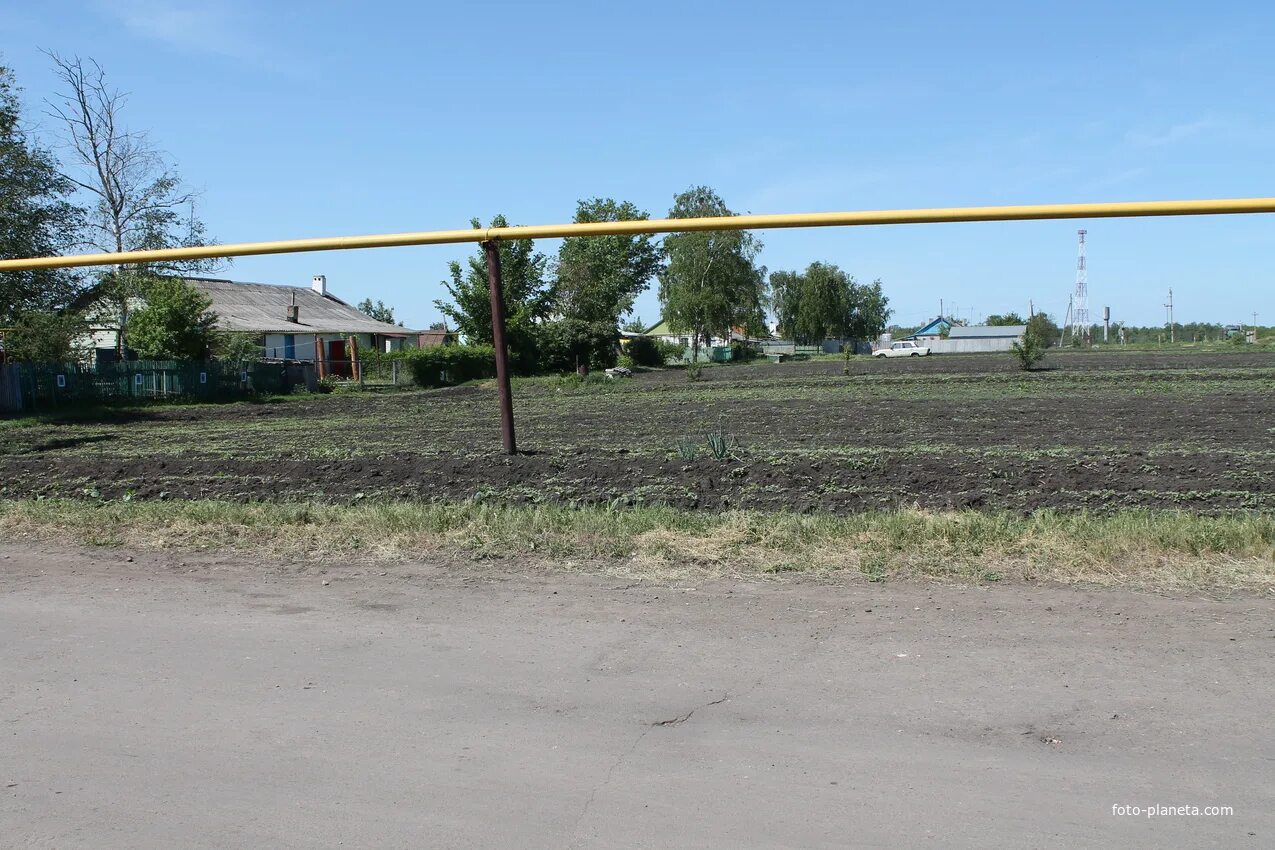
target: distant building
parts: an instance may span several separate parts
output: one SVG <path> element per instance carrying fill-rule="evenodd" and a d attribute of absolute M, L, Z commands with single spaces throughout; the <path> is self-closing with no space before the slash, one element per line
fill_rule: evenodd
<path fill-rule="evenodd" d="M 954 326 L 951 320 L 940 316 L 935 318 L 918 330 L 902 339 L 920 342 L 930 342 L 943 339 Z"/>
<path fill-rule="evenodd" d="M 743 328 L 736 327 L 731 330 L 728 338 L 714 336 L 706 341 L 701 339 L 700 354 L 701 361 L 722 361 L 729 360 L 731 356 L 731 341 L 759 342 L 746 334 Z M 691 331 L 675 332 L 671 330 L 666 320 L 661 320 L 642 333 L 620 332 L 622 340 L 638 336 L 649 337 L 679 346 L 685 350 L 684 359 L 689 361 L 693 347 Z"/>
<path fill-rule="evenodd" d="M 1026 331 L 1026 325 L 990 326 L 963 326 L 955 325 L 950 328 L 946 339 L 937 340 L 930 344 L 934 353 L 967 353 L 1009 351 L 1015 341 L 1021 341 Z"/>
<path fill-rule="evenodd" d="M 418 347 L 423 348 L 431 347 L 448 344 L 453 344 L 458 342 L 458 332 L 445 329 L 430 329 L 432 330 L 419 331 L 416 335 Z"/>

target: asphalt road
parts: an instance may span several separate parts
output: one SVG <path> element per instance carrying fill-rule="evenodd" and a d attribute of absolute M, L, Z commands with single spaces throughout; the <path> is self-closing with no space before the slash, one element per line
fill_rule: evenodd
<path fill-rule="evenodd" d="M 1030 587 L 950 588 L 908 584 L 720 583 L 699 587 L 627 586 L 613 579 L 567 575 L 494 575 L 469 567 L 346 567 L 328 572 L 145 553 L 54 551 L 0 543 L 0 841 L 16 848 L 347 847 L 561 848 L 568 847 L 1267 847 L 1275 845 L 1275 744 L 1270 718 L 1275 699 L 1275 600 L 1216 601 Z M 1112 815 L 1115 806 L 1229 806 L 1230 816 Z"/>

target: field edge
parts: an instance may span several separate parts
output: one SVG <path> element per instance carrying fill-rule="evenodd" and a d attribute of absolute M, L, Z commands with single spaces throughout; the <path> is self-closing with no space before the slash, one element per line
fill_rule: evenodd
<path fill-rule="evenodd" d="M 740 511 L 709 514 L 661 507 L 600 508 L 458 502 L 368 501 L 350 506 L 203 500 L 169 501 L 0 500 L 0 538 L 159 550 L 213 551 L 251 555 L 286 562 L 389 562 L 435 558 L 504 562 L 521 559 L 541 568 L 603 573 L 661 582 L 697 577 L 841 576 L 870 581 L 923 577 L 968 582 L 1022 581 L 1134 588 L 1164 592 L 1275 593 L 1275 516 L 1263 513 L 1205 516 L 1179 512 L 1129 510 L 1111 513 L 1037 511 L 1029 514 L 905 509 L 844 516 Z"/>

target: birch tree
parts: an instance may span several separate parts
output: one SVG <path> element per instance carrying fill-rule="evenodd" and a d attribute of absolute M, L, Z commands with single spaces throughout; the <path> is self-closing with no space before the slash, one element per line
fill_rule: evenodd
<path fill-rule="evenodd" d="M 754 333 L 763 330 L 766 296 L 765 269 L 755 264 L 763 243 L 746 231 L 676 232 L 663 240 L 668 264 L 659 274 L 659 298 L 665 319 L 674 332 L 689 331 L 692 339 L 692 362 L 697 362 L 700 346 L 714 335 L 728 339 L 732 328 L 740 327 Z M 698 186 L 676 195 L 669 218 L 696 218 L 735 215 L 711 188 Z"/>
<path fill-rule="evenodd" d="M 86 246 L 105 254 L 208 244 L 204 225 L 194 216 L 195 193 L 186 187 L 170 160 L 151 143 L 146 133 L 126 128 L 121 117 L 128 96 L 110 86 L 100 65 L 95 61 L 48 53 L 63 91 L 48 103 L 50 115 L 62 125 L 66 152 L 64 175 L 87 200 Z M 101 275 L 98 291 L 116 326 L 117 353 L 124 354 L 131 301 L 144 295 L 148 282 L 156 275 L 207 271 L 217 268 L 218 262 L 204 260 L 141 265 L 120 263 Z"/>

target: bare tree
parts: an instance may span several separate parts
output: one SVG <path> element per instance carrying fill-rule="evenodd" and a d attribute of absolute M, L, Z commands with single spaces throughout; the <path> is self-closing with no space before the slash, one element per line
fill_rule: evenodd
<path fill-rule="evenodd" d="M 146 133 L 125 129 L 120 120 L 126 95 L 110 87 L 98 62 L 47 52 L 65 89 L 49 106 L 51 116 L 64 124 L 69 163 L 65 176 L 88 198 L 87 232 L 89 246 L 106 253 L 207 244 L 204 226 L 194 215 L 195 193 L 186 188 L 169 160 L 149 142 Z M 116 347 L 123 355 L 131 301 L 143 294 L 148 279 L 154 275 L 216 269 L 217 263 L 208 261 L 142 265 L 119 265 L 102 274 L 98 290 L 116 322 Z"/>

